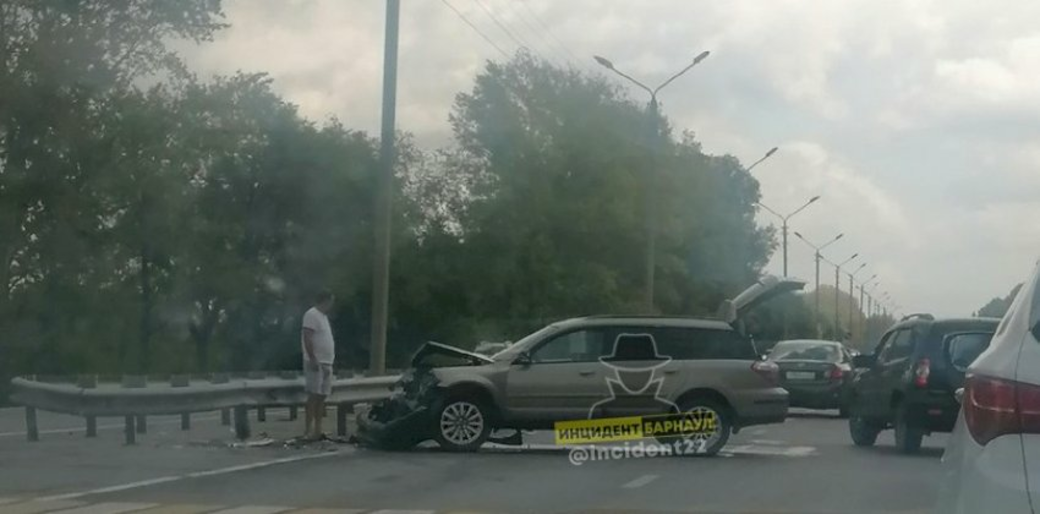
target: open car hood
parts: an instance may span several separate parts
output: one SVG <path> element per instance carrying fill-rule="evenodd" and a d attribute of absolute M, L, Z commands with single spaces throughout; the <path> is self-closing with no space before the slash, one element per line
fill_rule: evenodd
<path fill-rule="evenodd" d="M 446 367 L 457 366 L 473 366 L 493 363 L 494 361 L 489 357 L 432 341 L 428 341 L 412 356 L 411 365 L 414 368 Z"/>
<path fill-rule="evenodd" d="M 719 308 L 718 317 L 725 322 L 732 324 L 739 320 L 751 310 L 762 303 L 781 294 L 803 289 L 806 284 L 804 280 L 786 277 L 778 277 L 770 275 L 766 275 L 734 298 L 723 301 Z"/>

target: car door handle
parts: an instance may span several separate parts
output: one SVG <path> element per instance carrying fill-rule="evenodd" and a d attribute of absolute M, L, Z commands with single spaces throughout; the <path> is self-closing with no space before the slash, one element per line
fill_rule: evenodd
<path fill-rule="evenodd" d="M 593 370 L 581 370 L 580 372 L 579 370 L 579 375 L 584 376 L 590 376 L 594 374 L 596 372 Z"/>
<path fill-rule="evenodd" d="M 674 369 L 667 369 L 663 371 L 664 374 L 671 375 L 676 374 L 678 370 Z"/>

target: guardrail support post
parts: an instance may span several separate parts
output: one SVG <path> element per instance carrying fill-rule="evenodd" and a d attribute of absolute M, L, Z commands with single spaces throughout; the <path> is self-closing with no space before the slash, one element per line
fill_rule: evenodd
<path fill-rule="evenodd" d="M 230 409 L 226 408 L 221 410 L 221 424 L 225 426 L 231 425 L 231 416 Z"/>
<path fill-rule="evenodd" d="M 348 404 L 344 403 L 339 403 L 336 408 L 337 422 L 337 435 L 340 437 L 346 437 L 347 433 L 347 416 Z"/>
<path fill-rule="evenodd" d="M 124 430 L 125 434 L 125 445 L 132 445 L 136 444 L 135 416 L 129 415 L 125 417 L 125 426 Z"/>
<path fill-rule="evenodd" d="M 257 407 L 257 421 L 260 422 L 266 422 L 266 411 L 265 407 L 261 406 Z"/>
<path fill-rule="evenodd" d="M 94 416 L 86 416 L 86 437 L 92 438 L 97 436 L 96 417 Z"/>
<path fill-rule="evenodd" d="M 25 410 L 26 428 L 27 438 L 29 442 L 34 442 L 39 441 L 39 432 L 37 422 L 37 417 L 36 408 L 27 406 Z"/>
<path fill-rule="evenodd" d="M 191 426 L 191 413 L 181 413 L 181 430 L 190 430 Z"/>
<path fill-rule="evenodd" d="M 236 437 L 241 440 L 248 439 L 250 436 L 250 431 L 247 408 L 244 406 L 235 406 L 234 411 L 235 424 L 234 427 Z"/>
<path fill-rule="evenodd" d="M 294 405 L 289 407 L 289 421 L 293 421 L 297 420 L 298 416 L 298 407 Z"/>
<path fill-rule="evenodd" d="M 147 425 L 146 416 L 142 415 L 138 415 L 136 421 L 136 429 L 137 433 L 142 434 L 147 433 Z"/>

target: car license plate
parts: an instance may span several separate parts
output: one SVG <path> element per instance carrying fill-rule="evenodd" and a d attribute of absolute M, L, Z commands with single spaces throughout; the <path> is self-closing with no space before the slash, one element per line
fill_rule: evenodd
<path fill-rule="evenodd" d="M 790 380 L 811 380 L 815 378 L 815 372 L 797 371 L 786 372 L 786 378 Z"/>

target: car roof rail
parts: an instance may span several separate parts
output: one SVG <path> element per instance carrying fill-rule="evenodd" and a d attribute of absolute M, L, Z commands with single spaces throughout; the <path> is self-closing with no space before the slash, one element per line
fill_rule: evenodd
<path fill-rule="evenodd" d="M 913 313 L 905 316 L 901 318 L 900 322 L 918 318 L 926 320 L 933 320 L 936 318 L 932 314 L 924 313 Z"/>

